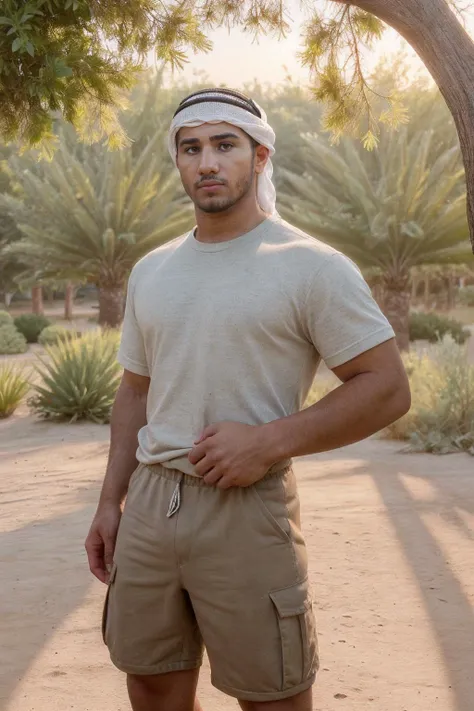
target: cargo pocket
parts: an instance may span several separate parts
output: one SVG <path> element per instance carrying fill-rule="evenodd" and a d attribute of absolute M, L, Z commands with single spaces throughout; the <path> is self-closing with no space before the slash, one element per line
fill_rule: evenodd
<path fill-rule="evenodd" d="M 102 621 L 102 637 L 104 644 L 107 644 L 106 638 L 107 624 L 109 601 L 110 591 L 113 584 L 116 578 L 117 566 L 115 562 L 113 562 L 108 585 L 105 599 L 103 608 Z"/>
<path fill-rule="evenodd" d="M 319 665 L 316 627 L 312 607 L 312 599 L 308 580 L 306 579 L 293 586 L 270 592 L 270 597 L 276 610 L 280 634 L 282 658 L 282 690 L 299 686 L 315 674 Z"/>

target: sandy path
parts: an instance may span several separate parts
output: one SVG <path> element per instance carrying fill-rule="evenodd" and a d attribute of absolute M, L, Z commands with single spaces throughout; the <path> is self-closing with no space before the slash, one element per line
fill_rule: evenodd
<path fill-rule="evenodd" d="M 331 454 L 299 459 L 297 466 L 319 627 L 322 666 L 315 692 L 315 711 L 472 711 L 474 694 L 474 575 L 473 556 L 474 518 L 474 460 L 463 454 L 437 458 L 427 455 L 400 455 L 396 444 L 371 440 Z M 99 625 L 104 588 L 89 576 L 82 544 L 93 514 L 107 450 L 108 428 L 91 425 L 50 425 L 36 422 L 23 411 L 12 419 L 0 423 L 0 543 L 2 592 L 0 607 L 0 706 L 7 711 L 128 711 L 122 676 L 112 667 L 100 638 Z M 236 703 L 215 691 L 210 685 L 208 668 L 204 668 L 199 691 L 206 710 L 221 711 L 237 708 Z"/>

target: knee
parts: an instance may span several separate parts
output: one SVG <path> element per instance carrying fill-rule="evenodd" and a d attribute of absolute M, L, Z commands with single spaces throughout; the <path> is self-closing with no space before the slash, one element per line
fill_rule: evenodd
<path fill-rule="evenodd" d="M 128 691 L 133 708 L 157 711 L 168 711 L 172 709 L 179 711 L 193 711 L 195 698 L 195 691 L 197 683 L 197 671 L 189 672 L 172 673 L 156 675 L 127 675 L 127 681 Z"/>
<path fill-rule="evenodd" d="M 156 676 L 134 675 L 130 674 L 127 677 L 127 685 L 130 696 L 134 699 L 146 699 L 152 697 L 156 699 L 163 695 L 163 687 L 162 680 Z"/>

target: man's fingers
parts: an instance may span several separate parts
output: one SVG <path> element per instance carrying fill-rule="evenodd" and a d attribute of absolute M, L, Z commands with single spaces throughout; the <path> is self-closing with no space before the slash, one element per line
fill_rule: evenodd
<path fill-rule="evenodd" d="M 101 582 L 105 584 L 107 584 L 108 583 L 109 575 L 105 569 L 100 567 L 95 567 L 90 566 L 90 569 L 93 575 Z"/>
<path fill-rule="evenodd" d="M 205 477 L 212 469 L 214 467 L 214 463 L 210 461 L 209 457 L 205 456 L 195 465 L 195 473 L 199 476 Z"/>
<path fill-rule="evenodd" d="M 205 477 L 204 475 L 204 482 L 208 485 L 214 485 L 221 480 L 222 476 L 223 476 L 221 471 L 216 467 L 213 467 Z"/>
<path fill-rule="evenodd" d="M 203 441 L 207 438 L 216 434 L 218 430 L 218 425 L 216 424 L 211 424 L 205 428 L 199 437 L 194 443 L 197 444 Z"/>
<path fill-rule="evenodd" d="M 220 477 L 216 485 L 218 489 L 219 488 L 225 490 L 235 485 L 232 480 L 224 475 L 224 476 Z"/>
<path fill-rule="evenodd" d="M 86 549 L 88 557 L 89 567 L 93 575 L 98 578 L 101 582 L 105 583 L 106 581 L 107 572 L 105 567 L 104 554 L 104 544 L 99 542 L 93 543 L 86 541 Z"/>
<path fill-rule="evenodd" d="M 205 456 L 207 448 L 206 444 L 204 442 L 195 446 L 188 455 L 188 459 L 191 463 L 195 465 Z"/>
<path fill-rule="evenodd" d="M 114 549 L 109 542 L 108 546 L 106 543 L 105 553 L 104 557 L 105 567 L 108 573 L 110 573 L 112 568 L 113 561 Z"/>

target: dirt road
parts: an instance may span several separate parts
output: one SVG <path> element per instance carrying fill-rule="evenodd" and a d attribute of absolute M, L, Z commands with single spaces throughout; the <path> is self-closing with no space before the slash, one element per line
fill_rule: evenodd
<path fill-rule="evenodd" d="M 314 693 L 315 711 L 472 711 L 474 702 L 474 553 L 474 460 L 466 455 L 443 457 L 398 454 L 399 444 L 370 440 L 334 453 L 301 459 L 296 461 L 320 637 L 321 669 Z M 6 711 L 124 711 L 129 710 L 122 675 L 112 667 L 100 638 L 99 623 L 104 590 L 88 573 L 83 543 L 95 507 L 108 445 L 108 428 L 94 425 L 54 425 L 37 423 L 23 411 L 10 420 L 0 423 L 0 554 L 1 558 L 0 649 L 0 707 Z M 208 667 L 204 667 L 199 692 L 205 711 L 224 711 L 237 708 L 236 702 L 221 695 L 210 686 Z"/>

